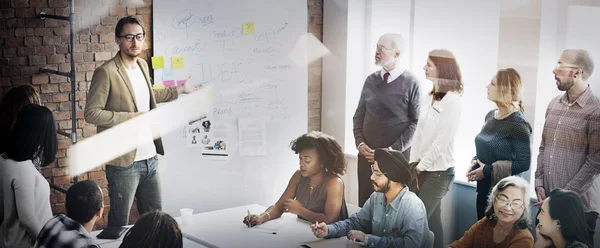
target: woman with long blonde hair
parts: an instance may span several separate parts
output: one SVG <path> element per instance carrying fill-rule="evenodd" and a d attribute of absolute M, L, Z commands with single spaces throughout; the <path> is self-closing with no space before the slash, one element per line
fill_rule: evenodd
<path fill-rule="evenodd" d="M 485 217 L 485 209 L 489 192 L 492 187 L 503 178 L 513 175 L 517 175 L 530 169 L 531 149 L 530 144 L 532 128 L 525 118 L 523 113 L 524 109 L 522 103 L 522 87 L 521 78 L 518 72 L 512 68 L 507 68 L 499 70 L 488 85 L 487 98 L 497 104 L 497 109 L 489 111 L 485 118 L 485 123 L 480 133 L 475 137 L 476 153 L 471 165 L 471 169 L 467 174 L 468 181 L 477 181 L 477 209 L 478 219 Z"/>

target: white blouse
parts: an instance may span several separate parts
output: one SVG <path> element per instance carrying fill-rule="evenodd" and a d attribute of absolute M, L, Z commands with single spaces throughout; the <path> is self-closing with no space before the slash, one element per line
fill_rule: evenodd
<path fill-rule="evenodd" d="M 413 162 L 420 161 L 416 169 L 422 171 L 444 171 L 455 166 L 455 158 L 454 143 L 459 123 L 462 105 L 461 102 L 461 95 L 454 92 L 449 92 L 439 101 L 435 101 L 431 106 L 431 96 L 426 98 L 427 108 L 421 113 L 414 136 L 411 150 L 410 161 Z"/>

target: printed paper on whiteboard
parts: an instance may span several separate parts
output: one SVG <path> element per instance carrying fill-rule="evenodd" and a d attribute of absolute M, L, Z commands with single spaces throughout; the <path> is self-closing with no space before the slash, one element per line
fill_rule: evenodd
<path fill-rule="evenodd" d="M 239 118 L 238 121 L 240 156 L 262 156 L 266 155 L 266 147 L 265 120 L 256 118 Z"/>
<path fill-rule="evenodd" d="M 229 138 L 229 128 L 225 126 L 218 126 L 211 127 L 209 131 L 204 133 L 197 138 L 196 142 L 201 143 L 202 151 L 202 158 L 212 160 L 228 160 L 230 155 Z"/>

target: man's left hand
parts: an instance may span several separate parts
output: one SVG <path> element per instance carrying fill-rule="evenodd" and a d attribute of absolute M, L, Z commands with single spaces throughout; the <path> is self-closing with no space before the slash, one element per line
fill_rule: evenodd
<path fill-rule="evenodd" d="M 366 234 L 361 231 L 356 230 L 352 230 L 347 233 L 347 238 L 352 241 L 359 242 L 364 242 L 366 235 Z"/>
<path fill-rule="evenodd" d="M 190 76 L 184 81 L 182 85 L 177 86 L 178 95 L 179 94 L 188 94 L 193 92 L 196 91 L 202 87 L 202 85 L 195 85 L 191 83 L 189 79 L 192 77 Z"/>

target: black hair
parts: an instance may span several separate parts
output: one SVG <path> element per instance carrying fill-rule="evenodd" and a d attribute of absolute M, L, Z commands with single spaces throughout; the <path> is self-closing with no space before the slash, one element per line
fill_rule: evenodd
<path fill-rule="evenodd" d="M 6 156 L 11 159 L 20 162 L 28 160 L 34 160 L 35 155 L 40 158 L 40 165 L 44 167 L 49 165 L 56 160 L 57 144 L 57 136 L 55 124 L 52 112 L 48 108 L 34 104 L 30 104 L 23 107 L 18 116 L 13 130 L 9 136 L 7 144 Z"/>
<path fill-rule="evenodd" d="M 145 214 L 138 219 L 135 224 L 127 233 L 124 238 L 120 248 L 182 248 L 183 246 L 182 233 L 176 221 L 169 215 L 158 210 L 153 211 Z"/>
<path fill-rule="evenodd" d="M 572 191 L 561 189 L 554 189 L 549 193 L 548 198 L 549 202 L 548 204 L 550 217 L 554 220 L 558 220 L 560 224 L 560 231 L 564 239 L 568 242 L 580 241 L 586 244 L 590 247 L 593 247 L 591 242 L 590 233 L 591 231 L 586 220 L 586 215 L 582 201 L 578 194 Z"/>
<path fill-rule="evenodd" d="M 297 154 L 306 149 L 314 148 L 319 155 L 319 158 L 324 162 L 323 166 L 326 171 L 340 176 L 345 174 L 347 165 L 344 152 L 341 147 L 332 136 L 316 131 L 312 131 L 301 136 L 291 142 L 291 149 Z"/>
<path fill-rule="evenodd" d="M 18 115 L 21 109 L 28 104 L 35 104 L 40 105 L 40 97 L 33 86 L 29 85 L 22 85 L 11 88 L 7 91 L 0 103 L 0 153 L 6 152 L 8 137 L 13 128 Z"/>
<path fill-rule="evenodd" d="M 66 213 L 68 217 L 82 224 L 89 222 L 98 211 L 102 208 L 103 198 L 102 192 L 97 184 L 94 181 L 86 180 L 84 181 L 80 181 L 69 188 L 66 194 L 66 201 L 65 205 L 66 209 Z"/>
<path fill-rule="evenodd" d="M 128 16 L 121 18 L 117 23 L 115 29 L 115 38 L 116 38 L 120 37 L 124 27 L 127 24 L 136 24 L 142 27 L 143 32 L 145 35 L 145 29 L 144 31 L 142 23 L 137 17 L 133 16 Z"/>

